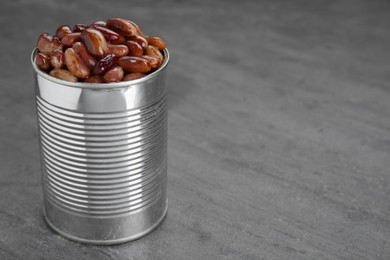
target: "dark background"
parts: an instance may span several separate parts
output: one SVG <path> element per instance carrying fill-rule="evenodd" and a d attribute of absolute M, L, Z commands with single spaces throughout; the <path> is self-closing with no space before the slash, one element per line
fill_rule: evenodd
<path fill-rule="evenodd" d="M 29 0 L 9 1 L 1 0 L 0 5 L 0 215 L 0 259 L 350 259 L 390 259 L 390 1 L 319 1 L 315 0 L 281 1 L 127 1 L 49 1 Z M 41 32 L 53 33 L 60 24 L 89 23 L 111 17 L 122 17 L 135 21 L 146 34 L 162 36 L 166 41 L 171 54 L 169 69 L 168 195 L 170 207 L 167 218 L 156 231 L 136 241 L 116 246 L 90 246 L 69 241 L 53 233 L 42 219 L 42 199 L 33 76 L 29 57 Z"/>

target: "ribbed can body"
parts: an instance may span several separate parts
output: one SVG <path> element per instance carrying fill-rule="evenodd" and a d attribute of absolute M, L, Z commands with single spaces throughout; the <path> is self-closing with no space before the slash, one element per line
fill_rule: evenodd
<path fill-rule="evenodd" d="M 168 59 L 168 51 L 164 52 L 166 60 L 162 68 L 147 77 L 127 83 L 123 82 L 116 84 L 94 84 L 67 83 L 53 78 L 38 71 L 36 75 L 36 99 L 42 170 L 42 179 L 44 199 L 44 214 L 47 222 L 55 231 L 68 238 L 83 242 L 98 244 L 115 244 L 135 239 L 148 233 L 161 222 L 167 211 L 166 191 L 167 177 L 167 117 L 165 71 Z"/>

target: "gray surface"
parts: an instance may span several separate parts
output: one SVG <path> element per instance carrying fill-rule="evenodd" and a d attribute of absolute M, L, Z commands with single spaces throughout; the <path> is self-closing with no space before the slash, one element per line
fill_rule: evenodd
<path fill-rule="evenodd" d="M 207 3 L 172 1 L 157 3 L 150 1 L 98 1 L 33 1 L 21 0 L 0 2 L 1 37 L 0 154 L 1 173 L 0 186 L 0 259 L 390 259 L 390 43 L 390 3 L 385 1 L 214 1 Z M 155 232 L 132 243 L 107 247 L 90 246 L 71 242 L 53 233 L 43 221 L 41 210 L 42 201 L 36 120 L 35 116 L 32 71 L 29 62 L 29 56 L 38 35 L 44 31 L 53 32 L 59 24 L 89 22 L 114 16 L 135 20 L 147 32 L 166 38 L 172 56 L 169 75 L 169 196 L 170 206 L 167 218 Z"/>

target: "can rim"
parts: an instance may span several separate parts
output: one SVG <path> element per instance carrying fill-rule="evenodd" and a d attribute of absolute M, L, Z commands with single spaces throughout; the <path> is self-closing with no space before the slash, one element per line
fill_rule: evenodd
<path fill-rule="evenodd" d="M 166 47 L 163 51 L 164 56 L 164 60 L 160 67 L 155 71 L 141 78 L 128 81 L 124 81 L 113 83 L 93 83 L 75 82 L 71 82 L 56 78 L 43 71 L 37 66 L 35 62 L 35 58 L 38 52 L 38 48 L 34 48 L 31 55 L 31 61 L 33 68 L 37 74 L 48 80 L 59 84 L 77 88 L 96 89 L 101 90 L 106 89 L 110 89 L 128 87 L 140 84 L 140 83 L 152 80 L 158 76 L 162 70 L 163 70 L 167 67 L 170 57 L 168 49 Z"/>

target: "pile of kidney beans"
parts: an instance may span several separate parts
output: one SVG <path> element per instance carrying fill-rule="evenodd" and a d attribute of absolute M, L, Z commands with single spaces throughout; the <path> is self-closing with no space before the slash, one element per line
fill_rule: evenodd
<path fill-rule="evenodd" d="M 124 81 L 140 78 L 154 71 L 160 67 L 164 59 L 162 51 L 165 49 L 166 45 L 165 41 L 158 37 L 148 37 L 143 34 L 138 25 L 131 21 L 119 18 L 111 18 L 106 21 L 98 21 L 92 24 L 76 24 L 72 28 L 67 25 L 63 25 L 58 28 L 54 36 L 44 33 L 39 36 L 37 43 L 38 52 L 35 61 L 39 68 L 47 72 L 52 76 L 60 79 L 72 82 L 101 83 L 105 83 Z"/>

